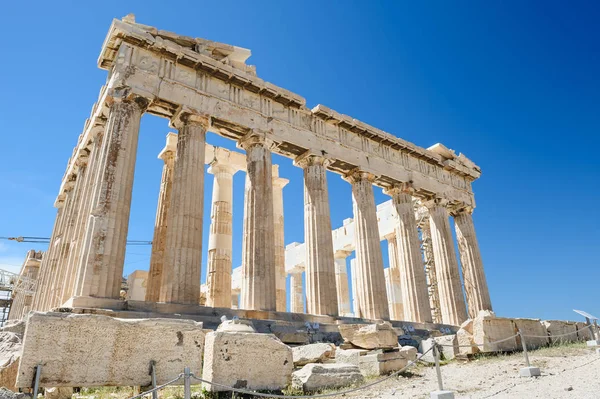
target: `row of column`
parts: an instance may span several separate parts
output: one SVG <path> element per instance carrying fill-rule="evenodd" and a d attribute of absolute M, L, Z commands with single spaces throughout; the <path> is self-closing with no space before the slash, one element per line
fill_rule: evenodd
<path fill-rule="evenodd" d="M 351 262 L 354 309 L 354 315 L 361 318 L 405 320 L 420 322 L 432 322 L 432 311 L 430 305 L 426 276 L 414 212 L 411 185 L 401 185 L 385 190 L 391 196 L 398 220 L 394 234 L 388 237 L 390 268 L 384 271 L 380 247 L 377 217 L 372 184 L 375 176 L 361 171 L 355 171 L 344 177 L 352 184 L 356 247 L 356 259 Z M 349 296 L 345 260 L 347 253 L 333 254 L 325 168 L 327 161 L 318 156 L 306 154 L 298 158 L 295 163 L 304 169 L 306 268 L 306 296 L 308 313 L 337 316 L 349 314 Z M 424 203 L 429 209 L 433 251 L 435 259 L 437 282 L 443 323 L 459 325 L 467 318 L 467 306 L 465 302 L 446 204 L 443 200 L 433 200 Z M 464 209 L 454 214 L 466 295 L 470 317 L 474 317 L 479 310 L 492 308 L 470 210 Z M 292 311 L 301 311 L 301 279 L 298 274 L 292 274 Z"/>
<path fill-rule="evenodd" d="M 79 170 L 59 209 L 46 264 L 41 273 L 40 292 L 36 296 L 37 310 L 58 306 L 70 298 L 91 297 L 119 299 L 131 201 L 140 119 L 148 102 L 140 98 L 112 98 L 109 116 L 104 131 L 96 133 L 90 144 L 88 157 L 79 158 Z M 157 214 L 147 299 L 152 301 L 199 304 L 201 274 L 205 135 L 208 127 L 208 118 L 180 109 L 171 122 L 179 131 L 176 147 L 161 154 L 165 163 Z M 252 131 L 237 143 L 246 151 L 246 174 L 242 270 L 241 308 L 260 310 L 285 310 L 285 273 L 284 269 L 282 183 L 274 179 L 270 152 L 272 143 L 260 132 Z M 342 268 L 333 251 L 325 157 L 305 153 L 294 161 L 304 172 L 307 302 L 308 313 L 336 316 L 347 312 L 349 304 L 345 297 Z M 373 188 L 374 175 L 358 170 L 344 177 L 352 184 L 353 206 L 356 235 L 355 299 L 361 316 L 370 319 L 390 319 Z M 392 197 L 398 217 L 393 274 L 400 277 L 402 298 L 393 300 L 402 304 L 403 318 L 416 321 L 431 321 L 425 276 L 410 193 L 406 187 L 394 187 L 386 192 Z M 208 262 L 209 305 L 229 307 L 231 303 L 231 184 L 234 171 L 224 165 L 214 164 L 209 171 L 215 175 Z M 467 316 L 445 203 L 434 201 L 428 204 L 443 321 L 450 324 L 460 324 Z M 469 309 L 491 308 L 470 212 L 455 217 Z M 392 316 L 399 317 L 400 309 L 392 309 Z M 294 294 L 292 301 L 296 310 L 298 301 Z"/>

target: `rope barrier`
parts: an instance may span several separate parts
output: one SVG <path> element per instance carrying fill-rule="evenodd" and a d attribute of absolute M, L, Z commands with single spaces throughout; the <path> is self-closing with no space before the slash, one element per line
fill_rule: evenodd
<path fill-rule="evenodd" d="M 510 337 L 505 338 L 500 340 L 486 343 L 479 344 L 475 343 L 471 345 L 456 345 L 440 344 L 436 344 L 439 346 L 445 347 L 466 348 L 470 348 L 476 346 L 491 345 L 507 341 L 516 337 L 520 335 L 526 338 L 554 338 L 566 336 L 576 334 L 581 331 L 582 331 L 586 328 L 592 329 L 595 326 L 591 325 L 588 325 L 581 330 L 567 333 L 563 334 L 551 335 L 542 336 L 538 335 L 532 335 L 520 334 L 518 333 Z"/>
<path fill-rule="evenodd" d="M 177 378 L 174 379 L 164 384 L 157 386 L 156 387 L 152 389 L 137 395 L 130 398 L 128 399 L 136 399 L 141 398 L 146 395 L 150 394 L 159 390 L 167 386 L 171 385 L 179 380 L 183 377 L 183 373 L 180 373 Z"/>
<path fill-rule="evenodd" d="M 187 374 L 181 373 L 173 380 L 130 398 L 128 399 L 139 399 L 154 392 L 173 384 L 183 378 L 187 381 L 191 378 L 197 381 L 225 389 L 225 390 L 243 394 L 247 394 L 260 397 L 284 399 L 299 399 L 324 398 L 336 396 L 342 396 L 369 388 L 395 377 L 423 359 L 423 357 L 436 347 L 456 347 L 469 348 L 484 344 L 462 345 L 447 345 L 437 343 L 423 353 L 414 360 L 409 362 L 405 367 L 383 378 L 362 386 L 332 393 L 312 395 L 283 395 L 262 393 L 244 389 L 232 387 L 222 384 L 202 379 L 189 372 L 189 369 L 185 369 Z M 520 332 L 512 336 L 499 340 L 486 343 L 488 345 L 492 345 L 513 339 L 520 335 L 521 337 L 538 338 L 547 338 L 560 337 L 575 334 L 579 331 L 562 334 L 542 336 L 521 334 Z M 589 325 L 584 328 L 593 328 L 593 325 Z"/>
<path fill-rule="evenodd" d="M 266 397 L 284 399 L 300 399 L 323 398 L 337 396 L 341 396 L 368 388 L 381 383 L 394 377 L 400 374 L 410 367 L 418 362 L 424 356 L 433 349 L 433 347 L 426 351 L 413 361 L 411 361 L 403 368 L 383 378 L 359 387 L 333 393 L 312 395 L 304 395 L 300 396 L 292 395 L 284 395 L 260 393 L 254 391 L 231 387 L 222 384 L 216 383 L 199 378 L 192 374 L 191 377 L 198 381 L 226 389 L 233 392 L 248 394 L 261 397 Z"/>

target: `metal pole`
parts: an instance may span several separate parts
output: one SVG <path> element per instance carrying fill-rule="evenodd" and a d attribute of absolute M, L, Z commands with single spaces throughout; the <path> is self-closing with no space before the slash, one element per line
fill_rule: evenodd
<path fill-rule="evenodd" d="M 151 378 L 152 388 L 155 389 L 157 385 L 156 376 L 155 364 L 156 364 L 154 360 L 152 360 L 151 363 Z M 152 394 L 152 399 L 158 399 L 158 393 L 157 391 L 153 391 Z"/>
<path fill-rule="evenodd" d="M 439 354 L 437 346 L 437 345 L 434 341 L 433 346 L 433 352 L 435 364 L 438 383 L 439 391 L 443 391 L 444 390 L 443 385 L 442 378 L 439 361 Z"/>
<path fill-rule="evenodd" d="M 33 398 L 36 399 L 38 394 L 40 381 L 42 367 L 39 363 L 36 367 L 35 380 L 34 379 Z"/>
<path fill-rule="evenodd" d="M 518 333 L 521 339 L 521 341 L 525 358 L 527 368 L 528 367 L 530 367 L 530 363 L 528 355 L 526 343 L 524 337 L 521 332 L 522 331 L 518 330 Z"/>
<path fill-rule="evenodd" d="M 190 379 L 191 375 L 189 367 L 185 367 L 184 370 L 184 399 L 191 399 L 191 390 Z"/>

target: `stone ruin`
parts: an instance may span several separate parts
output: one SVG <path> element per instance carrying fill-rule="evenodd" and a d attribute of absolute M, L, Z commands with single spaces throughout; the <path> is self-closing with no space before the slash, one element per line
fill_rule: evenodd
<path fill-rule="evenodd" d="M 304 391 L 362 383 L 364 376 L 379 375 L 402 369 L 434 340 L 472 345 L 469 352 L 517 349 L 518 341 L 493 348 L 485 346 L 502 334 L 513 335 L 515 327 L 547 331 L 574 328 L 560 323 L 496 318 L 493 312 L 472 217 L 475 201 L 471 185 L 482 173 L 472 161 L 440 144 L 425 149 L 319 104 L 310 110 L 303 97 L 258 78 L 255 67 L 246 64 L 250 50 L 177 34 L 136 23 L 132 15 L 112 22 L 97 64 L 109 74 L 68 162 L 55 205 L 59 209 L 47 253 L 29 256 L 23 269 L 37 282 L 35 290 L 21 291 L 15 299 L 10 319 L 28 321 L 24 337 L 0 331 L 0 345 L 18 347 L 0 376 L 11 374 L 12 387 L 31 388 L 36 365 L 43 365 L 41 386 L 51 388 L 82 386 L 149 386 L 148 366 L 154 361 L 159 385 L 175 377 L 185 367 L 213 382 L 251 389 L 282 389 L 290 384 Z M 167 118 L 178 134 L 170 133 L 159 156 L 163 163 L 149 272 L 136 271 L 128 278 L 129 293 L 120 297 L 140 119 L 145 112 Z M 272 163 L 271 152 L 291 158 L 304 172 L 306 243 L 285 245 L 282 190 L 288 182 Z M 326 170 L 338 174 L 352 186 L 353 218 L 332 231 Z M 232 270 L 232 175 L 245 172 L 243 258 L 241 267 Z M 205 165 L 214 176 L 206 285 L 200 285 Z M 236 141 L 245 154 L 212 146 L 205 141 L 207 130 Z M 372 185 L 382 187 L 391 200 L 376 207 Z M 449 218 L 454 220 L 464 284 L 464 293 Z M 390 268 L 384 271 L 380 240 L 388 240 Z M 355 250 L 356 258 L 351 264 L 352 302 L 346 259 Z M 287 313 L 286 275 L 291 275 L 290 309 Z M 306 287 L 302 286 L 302 273 L 306 273 Z M 444 355 L 459 355 L 458 348 Z"/>

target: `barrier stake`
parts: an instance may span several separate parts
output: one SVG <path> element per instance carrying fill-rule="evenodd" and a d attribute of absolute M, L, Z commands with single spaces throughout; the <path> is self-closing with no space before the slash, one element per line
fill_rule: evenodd
<path fill-rule="evenodd" d="M 189 367 L 185 367 L 184 370 L 184 399 L 191 399 L 191 388 L 190 379 L 191 375 Z"/>
<path fill-rule="evenodd" d="M 528 356 L 527 347 L 525 339 L 519 328 L 518 333 L 521 340 L 524 355 L 525 359 L 526 367 L 520 369 L 519 373 L 521 377 L 535 377 L 541 375 L 540 369 L 536 367 L 532 367 Z"/>
<path fill-rule="evenodd" d="M 36 399 L 38 394 L 40 381 L 41 376 L 41 372 L 42 368 L 41 364 L 38 364 L 36 367 L 36 371 L 34 383 L 33 394 L 33 398 Z"/>
<path fill-rule="evenodd" d="M 437 377 L 438 387 L 438 391 L 431 392 L 430 397 L 432 399 L 454 399 L 454 393 L 451 391 L 446 391 L 444 390 L 439 360 L 440 360 L 440 356 L 438 348 L 436 343 L 434 340 L 433 345 L 433 353 L 436 371 Z"/>
<path fill-rule="evenodd" d="M 151 363 L 151 381 L 153 390 L 157 386 L 156 379 L 156 373 L 155 366 L 156 364 L 154 360 L 152 360 Z M 152 394 L 152 399 L 158 399 L 158 393 L 157 391 L 153 391 Z"/>

